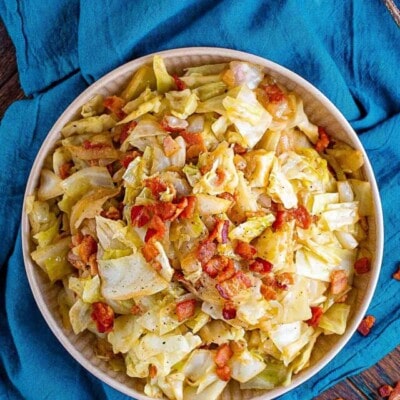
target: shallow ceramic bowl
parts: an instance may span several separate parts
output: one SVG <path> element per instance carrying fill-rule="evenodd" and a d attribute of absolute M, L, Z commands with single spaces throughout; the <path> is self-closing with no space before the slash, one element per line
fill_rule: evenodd
<path fill-rule="evenodd" d="M 292 383 L 286 387 L 279 387 L 269 391 L 241 391 L 238 384 L 232 383 L 223 393 L 222 400 L 261 399 L 272 399 L 289 391 L 309 379 L 330 362 L 350 339 L 364 315 L 373 295 L 379 274 L 383 249 L 383 220 L 379 194 L 372 168 L 364 149 L 356 134 L 340 112 L 323 94 L 301 77 L 278 64 L 250 54 L 221 48 L 199 48 L 178 49 L 161 52 L 169 71 L 181 72 L 185 67 L 204 64 L 225 62 L 236 59 L 258 64 L 264 67 L 265 71 L 288 89 L 299 94 L 303 100 L 306 112 L 313 123 L 325 127 L 330 135 L 348 143 L 354 148 L 362 151 L 365 159 L 363 170 L 365 178 L 371 183 L 375 212 L 375 217 L 369 220 L 370 231 L 369 240 L 373 255 L 371 273 L 356 277 L 354 283 L 358 294 L 356 303 L 352 310 L 346 331 L 342 336 L 333 335 L 320 338 L 313 354 L 309 367 L 293 377 Z M 144 395 L 140 383 L 122 373 L 114 372 L 108 368 L 107 363 L 97 358 L 93 350 L 94 335 L 88 332 L 76 336 L 72 331 L 68 331 L 63 328 L 57 309 L 57 296 L 59 288 L 50 284 L 46 276 L 34 263 L 30 256 L 33 246 L 30 236 L 29 220 L 23 210 L 22 221 L 23 238 L 22 242 L 26 271 L 33 294 L 41 312 L 50 328 L 67 351 L 85 368 L 98 378 L 121 392 L 141 400 L 150 398 Z M 78 116 L 81 106 L 95 94 L 108 95 L 118 93 L 137 69 L 145 63 L 151 63 L 153 55 L 148 55 L 123 65 L 106 75 L 83 92 L 64 112 L 50 131 L 37 156 L 28 180 L 25 196 L 32 194 L 38 185 L 40 174 L 46 155 L 51 152 L 60 136 L 60 130 L 68 122 Z"/>

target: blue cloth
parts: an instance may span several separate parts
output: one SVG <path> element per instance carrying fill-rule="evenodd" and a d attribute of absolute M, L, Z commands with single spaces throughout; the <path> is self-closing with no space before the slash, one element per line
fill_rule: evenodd
<path fill-rule="evenodd" d="M 60 0 L 49 2 L 29 0 L 6 0 L 0 3 L 0 14 L 16 47 L 21 86 L 31 99 L 13 103 L 1 121 L 0 172 L 0 235 L 2 242 L 0 260 L 0 399 L 127 399 L 123 395 L 94 378 L 74 361 L 53 336 L 40 314 L 32 296 L 24 270 L 19 226 L 24 187 L 36 153 L 50 128 L 62 111 L 84 88 L 110 70 L 136 57 L 169 48 L 189 46 L 218 46 L 246 51 L 275 61 L 295 71 L 314 84 L 333 101 L 358 132 L 373 165 L 381 191 L 385 217 L 385 254 L 377 290 L 368 312 L 376 316 L 377 324 L 367 338 L 356 334 L 337 357 L 315 377 L 281 399 L 310 399 L 335 383 L 372 365 L 399 344 L 400 330 L 399 283 L 391 278 L 398 261 L 400 214 L 398 210 L 400 166 L 400 99 L 398 90 L 400 79 L 400 54 L 398 47 L 400 32 L 382 2 L 351 0 L 345 1 L 309 0 L 305 1 L 285 0 L 244 1 L 191 0 L 150 2 L 145 0 L 123 1 Z"/>

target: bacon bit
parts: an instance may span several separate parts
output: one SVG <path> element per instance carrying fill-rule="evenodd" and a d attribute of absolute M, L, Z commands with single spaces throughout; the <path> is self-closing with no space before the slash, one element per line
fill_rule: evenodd
<path fill-rule="evenodd" d="M 106 147 L 112 147 L 108 144 L 104 143 L 100 143 L 92 142 L 88 140 L 84 140 L 83 144 L 82 142 L 82 147 L 87 150 L 92 149 L 102 149 Z"/>
<path fill-rule="evenodd" d="M 207 150 L 206 146 L 203 144 L 200 144 L 196 145 L 191 145 L 187 148 L 187 152 L 186 153 L 187 159 L 192 159 L 198 157 L 199 155 Z"/>
<path fill-rule="evenodd" d="M 119 220 L 122 218 L 120 210 L 113 206 L 110 206 L 108 210 L 107 211 L 103 210 L 100 214 L 102 217 L 107 218 L 113 220 Z"/>
<path fill-rule="evenodd" d="M 217 219 L 213 229 L 208 238 L 209 241 L 217 240 L 218 243 L 222 243 L 223 244 L 227 243 L 228 237 L 229 224 L 229 220 L 223 220 Z"/>
<path fill-rule="evenodd" d="M 125 101 L 121 98 L 117 96 L 113 95 L 115 96 L 110 96 L 105 98 L 103 102 L 104 107 L 106 108 L 113 113 L 120 119 L 122 119 L 126 116 L 125 112 L 122 111 L 122 107 L 125 105 Z"/>
<path fill-rule="evenodd" d="M 173 80 L 174 78 L 175 85 L 178 91 L 181 91 L 186 89 L 187 87 L 186 83 L 181 80 L 175 73 L 173 76 L 172 74 Z"/>
<path fill-rule="evenodd" d="M 201 242 L 198 248 L 197 253 L 198 258 L 201 263 L 206 263 L 213 257 L 216 252 L 217 247 L 216 244 L 211 241 L 205 241 Z"/>
<path fill-rule="evenodd" d="M 354 263 L 354 268 L 356 273 L 359 274 L 364 274 L 370 272 L 371 266 L 370 259 L 366 257 L 363 257 L 359 259 Z"/>
<path fill-rule="evenodd" d="M 249 266 L 249 270 L 260 274 L 265 274 L 272 271 L 273 266 L 270 262 L 259 257 L 257 257 Z"/>
<path fill-rule="evenodd" d="M 131 210 L 131 221 L 132 225 L 140 227 L 142 227 L 147 224 L 150 220 L 150 215 L 148 210 L 145 206 L 141 205 L 136 205 L 138 206 L 133 206 Z"/>
<path fill-rule="evenodd" d="M 144 180 L 144 185 L 148 188 L 149 188 L 152 193 L 154 197 L 158 198 L 160 193 L 165 191 L 167 189 L 167 185 L 163 182 L 161 181 L 159 177 L 152 177 L 154 178 L 149 178 Z"/>
<path fill-rule="evenodd" d="M 61 178 L 61 179 L 65 179 L 70 176 L 70 171 L 71 169 L 74 165 L 72 161 L 71 162 L 67 162 L 61 165 L 59 169 L 59 174 Z"/>
<path fill-rule="evenodd" d="M 147 242 L 146 242 L 142 248 L 142 253 L 147 262 L 149 262 L 153 260 L 154 258 L 158 256 L 159 252 L 158 250 L 151 241 Z"/>
<path fill-rule="evenodd" d="M 112 308 L 108 304 L 101 302 L 96 302 L 92 304 L 92 311 L 91 316 L 92 320 L 96 322 L 96 326 L 99 333 L 106 333 L 112 331 L 114 323 L 114 312 Z"/>
<path fill-rule="evenodd" d="M 168 136 L 165 137 L 163 141 L 163 146 L 164 152 L 167 157 L 169 157 L 176 153 L 180 148 L 180 147 L 172 137 L 168 135 Z"/>
<path fill-rule="evenodd" d="M 323 310 L 322 307 L 311 307 L 312 317 L 308 320 L 305 322 L 310 326 L 315 328 L 318 327 L 320 320 L 323 314 Z"/>
<path fill-rule="evenodd" d="M 234 153 L 237 154 L 241 154 L 239 155 L 246 153 L 247 151 L 248 150 L 239 144 L 237 143 L 236 142 L 233 148 Z"/>
<path fill-rule="evenodd" d="M 389 399 L 390 400 L 400 400 L 400 380 L 396 385 L 394 389 L 391 393 Z"/>
<path fill-rule="evenodd" d="M 132 151 L 131 153 L 127 153 L 121 160 L 121 163 L 123 167 L 128 168 L 129 164 L 137 157 L 141 155 L 142 154 L 137 151 Z"/>
<path fill-rule="evenodd" d="M 268 285 L 262 284 L 260 288 L 260 291 L 263 296 L 266 300 L 274 300 L 277 298 L 277 294 L 275 290 L 270 286 Z"/>
<path fill-rule="evenodd" d="M 98 275 L 98 269 L 97 254 L 93 253 L 95 254 L 90 255 L 88 262 L 90 269 L 90 275 L 93 276 Z"/>
<path fill-rule="evenodd" d="M 89 257 L 93 254 L 97 252 L 97 243 L 94 238 L 90 235 L 85 235 L 82 240 L 82 241 L 79 245 L 78 250 L 79 256 L 84 263 L 88 263 L 89 259 Z"/>
<path fill-rule="evenodd" d="M 236 318 L 237 311 L 233 304 L 228 302 L 224 305 L 222 312 L 223 318 L 226 320 L 230 320 Z"/>
<path fill-rule="evenodd" d="M 278 210 L 275 217 L 275 220 L 272 225 L 272 229 L 275 231 L 280 230 L 287 221 L 288 219 L 288 215 L 287 211 L 284 211 Z"/>
<path fill-rule="evenodd" d="M 343 270 L 336 270 L 331 273 L 330 279 L 331 277 L 331 286 L 330 290 L 333 295 L 338 294 L 344 291 L 347 287 L 348 282 L 348 278 L 347 273 Z"/>
<path fill-rule="evenodd" d="M 272 103 L 279 103 L 283 101 L 286 97 L 285 93 L 281 90 L 277 84 L 271 84 L 264 86 L 264 91 L 268 98 L 268 101 Z"/>
<path fill-rule="evenodd" d="M 175 216 L 177 209 L 177 205 L 169 202 L 159 202 L 153 206 L 153 212 L 164 221 L 171 220 L 175 219 L 177 217 Z"/>
<path fill-rule="evenodd" d="M 382 386 L 378 389 L 379 396 L 380 395 L 382 397 L 389 397 L 390 395 L 393 391 L 394 390 L 393 387 L 387 384 L 386 384 Z"/>
<path fill-rule="evenodd" d="M 137 125 L 137 122 L 135 121 L 131 121 L 131 122 L 124 125 L 120 134 L 119 141 L 119 142 L 122 146 L 123 143 L 127 138 L 133 130 Z"/>
<path fill-rule="evenodd" d="M 316 143 L 315 146 L 316 151 L 318 152 L 322 152 L 328 147 L 330 142 L 330 138 L 328 134 L 326 132 L 324 128 L 320 127 L 318 127 L 318 132 L 319 138 Z"/>
<path fill-rule="evenodd" d="M 214 360 L 217 367 L 224 367 L 228 362 L 233 355 L 233 352 L 229 345 L 230 344 L 225 343 L 221 345 L 220 345 L 215 356 Z"/>
<path fill-rule="evenodd" d="M 149 377 L 152 379 L 156 377 L 157 375 L 157 367 L 155 365 L 151 364 L 149 366 Z"/>
<path fill-rule="evenodd" d="M 197 198 L 194 196 L 188 196 L 184 198 L 187 200 L 187 204 L 185 208 L 182 211 L 179 216 L 181 218 L 192 218 L 194 214 L 197 202 Z"/>
<path fill-rule="evenodd" d="M 296 225 L 303 229 L 308 229 L 310 226 L 312 222 L 312 217 L 306 208 L 302 205 L 300 205 L 300 206 L 292 211 L 292 214 L 295 219 L 296 223 Z"/>
<path fill-rule="evenodd" d="M 398 267 L 398 271 L 394 273 L 392 277 L 397 280 L 400 281 L 400 267 Z"/>
<path fill-rule="evenodd" d="M 175 311 L 179 322 L 181 322 L 191 317 L 195 314 L 196 300 L 194 299 L 190 299 L 188 300 L 182 301 L 176 304 L 176 306 Z"/>
<path fill-rule="evenodd" d="M 224 365 L 226 366 L 216 368 L 216 373 L 219 378 L 220 379 L 224 381 L 229 381 L 231 377 L 231 371 L 229 366 L 228 365 Z"/>
<path fill-rule="evenodd" d="M 278 289 L 287 290 L 289 285 L 293 285 L 294 283 L 294 278 L 292 273 L 288 272 L 286 272 L 276 275 L 275 279 L 276 281 L 276 286 Z"/>
<path fill-rule="evenodd" d="M 358 328 L 357 329 L 358 332 L 364 336 L 367 336 L 370 332 L 371 329 L 375 323 L 375 317 L 368 315 L 362 320 Z"/>
<path fill-rule="evenodd" d="M 204 145 L 204 140 L 201 133 L 190 133 L 186 131 L 182 131 L 181 134 L 181 135 L 185 141 L 188 146 L 193 145 Z"/>
<path fill-rule="evenodd" d="M 147 242 L 151 239 L 162 239 L 164 236 L 166 231 L 166 227 L 163 221 L 158 215 L 154 215 L 151 220 L 149 224 L 149 226 L 145 236 L 145 242 Z"/>
<path fill-rule="evenodd" d="M 236 254 L 243 258 L 247 260 L 249 260 L 253 259 L 253 258 L 257 252 L 256 248 L 248 243 L 238 240 L 234 250 L 235 254 Z"/>
<path fill-rule="evenodd" d="M 217 282 L 222 282 L 231 278 L 235 275 L 236 271 L 234 265 L 233 260 L 226 257 L 225 257 L 227 260 L 227 262 L 220 272 L 217 277 Z"/>
<path fill-rule="evenodd" d="M 231 278 L 215 285 L 219 293 L 224 299 L 229 300 L 234 296 L 238 294 L 243 290 L 248 288 L 252 285 L 250 278 L 241 271 L 237 271 Z"/>
<path fill-rule="evenodd" d="M 218 186 L 222 185 L 225 180 L 226 176 L 226 174 L 224 170 L 219 167 L 218 167 L 215 172 L 216 172 L 217 178 L 215 183 L 217 187 Z"/>
<path fill-rule="evenodd" d="M 140 306 L 139 305 L 135 305 L 131 307 L 130 313 L 133 315 L 140 315 L 142 312 L 142 310 Z"/>

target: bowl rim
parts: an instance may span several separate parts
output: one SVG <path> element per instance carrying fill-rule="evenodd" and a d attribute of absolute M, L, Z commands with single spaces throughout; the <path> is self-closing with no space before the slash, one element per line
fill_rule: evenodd
<path fill-rule="evenodd" d="M 364 148 L 358 136 L 344 116 L 328 98 L 313 85 L 301 76 L 285 67 L 270 60 L 247 52 L 218 47 L 181 47 L 152 53 L 132 60 L 112 70 L 89 86 L 78 96 L 74 99 L 59 117 L 46 136 L 36 156 L 29 175 L 23 201 L 22 214 L 22 246 L 25 269 L 34 298 L 49 328 L 69 354 L 83 367 L 99 379 L 115 389 L 129 396 L 142 400 L 153 400 L 153 399 L 127 386 L 113 378 L 88 361 L 70 341 L 49 311 L 41 292 L 36 277 L 35 264 L 30 257 L 29 238 L 30 234 L 28 217 L 26 211 L 26 197 L 32 194 L 37 184 L 37 176 L 42 166 L 43 161 L 48 152 L 48 144 L 60 131 L 63 126 L 76 115 L 77 109 L 100 89 L 122 74 L 132 71 L 144 64 L 151 62 L 154 55 L 160 55 L 167 59 L 176 57 L 181 58 L 188 56 L 217 56 L 246 61 L 264 66 L 285 77 L 303 88 L 326 107 L 327 111 L 334 117 L 364 156 L 364 171 L 370 184 L 374 201 L 374 219 L 376 235 L 375 240 L 375 252 L 369 280 L 363 300 L 352 321 L 347 327 L 345 332 L 328 352 L 314 365 L 294 376 L 290 385 L 273 388 L 252 400 L 271 399 L 289 392 L 311 378 L 321 370 L 339 353 L 352 337 L 368 308 L 374 294 L 380 273 L 383 254 L 384 235 L 382 206 L 378 187 L 371 164 Z"/>

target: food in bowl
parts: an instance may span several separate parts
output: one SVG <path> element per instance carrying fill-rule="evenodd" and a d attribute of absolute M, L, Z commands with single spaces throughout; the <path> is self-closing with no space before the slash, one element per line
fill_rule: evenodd
<path fill-rule="evenodd" d="M 370 184 L 362 176 L 363 157 L 361 152 L 338 140 L 330 138 L 324 129 L 311 123 L 303 108 L 302 99 L 265 75 L 261 67 L 242 61 L 189 67 L 180 76 L 170 75 L 161 56 L 154 56 L 153 64 L 140 67 L 120 94 L 108 96 L 96 95 L 81 107 L 81 118 L 67 123 L 61 131 L 62 138 L 45 161 L 36 193 L 26 198 L 26 204 L 35 250 L 30 254 L 36 263 L 61 290 L 58 296 L 60 315 L 65 326 L 78 334 L 89 329 L 97 338 L 96 353 L 115 370 L 123 370 L 130 377 L 143 380 L 145 395 L 156 398 L 165 396 L 171 399 L 217 399 L 231 380 L 239 381 L 241 389 L 269 389 L 290 383 L 292 375 L 306 368 L 319 335 L 344 334 L 353 299 L 352 282 L 354 273 L 368 273 L 371 255 L 365 243 L 368 236 L 367 217 L 374 215 Z"/>

